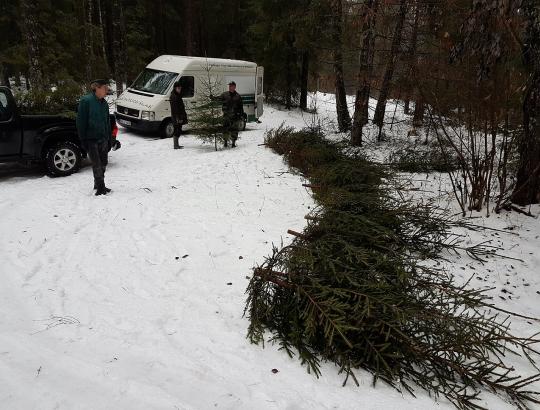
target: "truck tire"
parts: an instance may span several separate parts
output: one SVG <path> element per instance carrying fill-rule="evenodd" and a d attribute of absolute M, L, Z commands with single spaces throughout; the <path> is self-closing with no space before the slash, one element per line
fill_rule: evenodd
<path fill-rule="evenodd" d="M 47 169 L 49 175 L 56 177 L 67 176 L 75 172 L 81 167 L 82 157 L 80 149 L 76 144 L 68 141 L 64 141 L 52 146 L 46 151 L 45 162 Z"/>
<path fill-rule="evenodd" d="M 171 119 L 166 119 L 162 124 L 159 131 L 159 135 L 161 139 L 170 138 L 173 136 L 174 132 L 174 125 Z"/>

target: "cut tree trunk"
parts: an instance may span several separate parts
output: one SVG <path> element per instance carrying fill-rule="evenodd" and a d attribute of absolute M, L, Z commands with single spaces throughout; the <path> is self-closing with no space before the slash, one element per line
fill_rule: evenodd
<path fill-rule="evenodd" d="M 351 144 L 355 146 L 360 146 L 362 142 L 363 127 L 368 123 L 369 115 L 369 105 L 370 91 L 373 68 L 373 62 L 375 50 L 375 33 L 374 33 L 376 17 L 378 12 L 379 0 L 367 0 L 362 15 L 363 21 L 362 34 L 363 32 L 362 49 L 360 55 L 360 59 L 359 70 L 357 78 L 357 87 L 355 103 L 354 119 L 352 127 L 351 140 Z"/>
<path fill-rule="evenodd" d="M 384 125 L 384 120 L 387 100 L 391 90 L 391 84 L 397 62 L 399 58 L 403 29 L 404 24 L 407 12 L 407 5 L 406 0 L 401 0 L 398 17 L 393 37 L 388 64 L 387 64 L 383 78 L 380 92 L 373 120 L 373 123 L 381 129 Z M 379 131 L 379 137 L 381 134 Z"/>

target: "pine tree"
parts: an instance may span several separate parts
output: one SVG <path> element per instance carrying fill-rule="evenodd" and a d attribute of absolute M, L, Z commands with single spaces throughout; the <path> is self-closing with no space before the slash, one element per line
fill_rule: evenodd
<path fill-rule="evenodd" d="M 212 66 L 207 63 L 204 69 L 204 75 L 198 78 L 199 88 L 199 96 L 198 103 L 190 114 L 189 121 L 191 128 L 193 134 L 205 143 L 213 143 L 216 151 L 218 150 L 218 143 L 225 143 L 223 116 L 221 103 L 215 99 L 223 92 L 224 86 L 218 77 L 213 75 Z"/>

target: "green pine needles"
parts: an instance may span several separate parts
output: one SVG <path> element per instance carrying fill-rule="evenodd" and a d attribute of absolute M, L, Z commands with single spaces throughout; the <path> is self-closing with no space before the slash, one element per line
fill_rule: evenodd
<path fill-rule="evenodd" d="M 199 89 L 200 94 L 198 102 L 196 106 L 190 115 L 190 119 L 191 129 L 194 135 L 204 143 L 213 143 L 216 151 L 219 143 L 224 143 L 223 126 L 223 121 L 222 104 L 214 99 L 222 93 L 223 86 L 218 77 L 213 74 L 213 67 L 207 63 L 204 69 L 206 73 L 198 78 L 200 84 Z"/>
<path fill-rule="evenodd" d="M 346 378 L 356 381 L 354 369 L 365 369 L 373 374 L 375 382 L 382 380 L 400 391 L 406 390 L 414 395 L 415 386 L 424 389 L 436 398 L 443 395 L 459 409 L 481 409 L 478 400 L 483 389 L 503 394 L 520 409 L 527 409 L 533 403 L 540 403 L 538 393 L 528 390 L 529 385 L 540 380 L 540 375 L 522 378 L 505 361 L 506 353 L 522 353 L 534 364 L 536 338 L 515 338 L 509 331 L 508 317 L 502 317 L 483 291 L 457 285 L 449 273 L 427 262 L 439 259 L 442 250 L 457 246 L 455 238 L 450 233 L 453 221 L 436 208 L 406 201 L 389 188 L 389 175 L 385 169 L 358 156 L 345 155 L 340 147 L 327 141 L 318 130 L 297 131 L 282 126 L 267 133 L 266 145 L 285 157 L 287 163 L 309 178 L 319 209 L 306 217 L 308 224 L 302 233 L 290 232 L 297 237 L 291 245 L 278 248 L 256 269 L 247 290 L 248 296 L 245 313 L 250 319 L 248 336 L 253 343 L 263 343 L 269 330 L 272 342 L 276 342 L 292 357 L 296 355 L 309 371 L 319 376 L 321 361 L 333 361 Z M 468 249 L 473 254 L 480 249 Z"/>
<path fill-rule="evenodd" d="M 19 92 L 15 94 L 17 105 L 20 109 L 22 114 L 31 115 L 57 115 L 72 119 L 76 119 L 76 111 L 80 97 L 83 93 L 83 88 L 75 82 L 68 81 L 63 84 L 59 85 L 52 90 L 46 90 L 32 89 L 29 91 Z"/>

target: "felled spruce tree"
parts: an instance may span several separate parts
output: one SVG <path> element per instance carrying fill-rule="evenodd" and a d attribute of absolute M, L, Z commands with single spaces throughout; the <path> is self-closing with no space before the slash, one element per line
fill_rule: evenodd
<path fill-rule="evenodd" d="M 23 114 L 46 115 L 60 115 L 69 118 L 76 118 L 76 109 L 80 98 L 84 91 L 83 87 L 72 81 L 68 81 L 52 89 L 44 90 L 38 88 L 22 91 L 15 93 L 15 97 L 18 106 Z"/>
<path fill-rule="evenodd" d="M 303 232 L 288 231 L 297 238 L 289 245 L 277 249 L 256 269 L 247 290 L 248 298 L 245 312 L 250 320 L 248 335 L 253 343 L 263 343 L 268 330 L 273 342 L 277 342 L 291 357 L 297 355 L 309 371 L 319 375 L 321 361 L 332 361 L 345 376 L 345 383 L 350 377 L 356 381 L 354 369 L 365 369 L 373 374 L 375 383 L 380 379 L 399 390 L 406 390 L 413 394 L 415 388 L 420 387 L 436 397 L 444 396 L 459 409 L 481 409 L 478 399 L 483 389 L 503 395 L 521 409 L 540 403 L 537 393 L 530 390 L 530 384 L 540 380 L 540 374 L 521 378 L 505 360 L 505 355 L 520 351 L 533 363 L 537 339 L 516 337 L 511 334 L 507 317 L 500 317 L 496 308 L 483 291 L 457 284 L 448 272 L 432 267 L 443 249 L 457 249 L 459 245 L 451 234 L 453 220 L 434 207 L 417 205 L 402 198 L 387 186 L 391 177 L 385 169 L 360 157 L 345 155 L 339 146 L 327 142 L 317 130 L 294 131 L 283 126 L 267 134 L 266 145 L 285 157 L 289 165 L 310 179 L 309 185 L 320 208 L 306 217 L 308 224 Z M 465 250 L 477 257 L 490 252 L 488 248 L 474 247 Z"/>
<path fill-rule="evenodd" d="M 205 73 L 199 79 L 200 86 L 199 91 L 200 98 L 189 119 L 192 131 L 194 135 L 205 143 L 214 143 L 216 152 L 218 148 L 218 143 L 224 143 L 222 106 L 220 102 L 215 100 L 215 97 L 220 95 L 223 91 L 223 84 L 218 78 L 212 74 L 212 66 L 207 63 L 204 69 Z"/>

